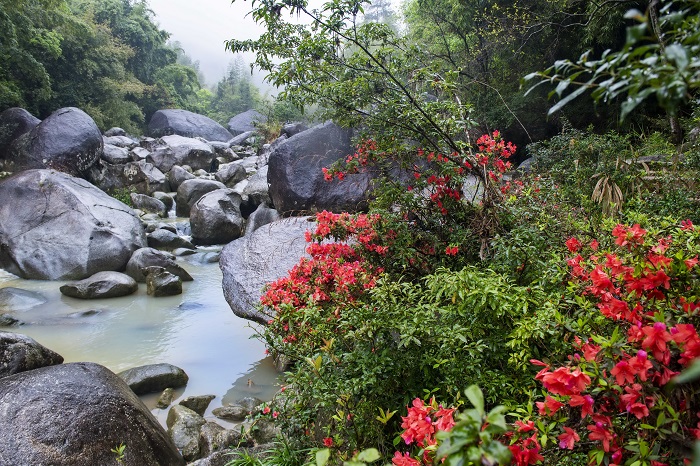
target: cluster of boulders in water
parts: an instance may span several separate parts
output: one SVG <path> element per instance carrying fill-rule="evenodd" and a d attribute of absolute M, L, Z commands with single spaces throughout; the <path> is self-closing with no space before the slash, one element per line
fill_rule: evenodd
<path fill-rule="evenodd" d="M 232 118 L 227 129 L 207 117 L 175 108 L 156 112 L 149 125 L 149 136 L 136 138 L 115 127 L 102 134 L 89 116 L 78 108 L 62 108 L 41 122 L 23 109 L 11 108 L 0 114 L 0 267 L 22 278 L 72 281 L 59 288 L 64 295 L 84 299 L 118 297 L 135 292 L 145 282 L 149 295 L 160 296 L 182 293 L 182 282 L 193 279 L 175 260 L 205 245 L 226 245 L 218 256 L 209 257 L 222 267 L 224 295 L 236 315 L 262 323 L 268 319 L 257 307 L 263 285 L 284 275 L 305 253 L 304 232 L 311 228 L 308 213 L 321 210 L 352 211 L 365 207 L 372 179 L 369 173 L 350 175 L 343 181 L 325 182 L 321 168 L 352 153 L 351 132 L 329 122 L 309 128 L 299 123 L 286 125 L 278 139 L 264 145 L 253 123 L 263 116 L 252 110 Z M 0 464 L 114 464 L 116 446 L 122 443 L 128 447 L 123 464 L 175 465 L 200 458 L 196 465 L 219 465 L 231 460 L 219 449 L 226 445 L 252 446 L 268 440 L 274 429 L 262 422 L 256 423 L 255 436 L 241 436 L 240 429 L 228 430 L 202 417 L 212 396 L 188 398 L 169 409 L 167 434 L 133 392 L 162 391 L 161 406 L 169 406 L 168 393 L 188 379 L 181 370 L 165 364 L 137 369 L 149 382 L 135 381 L 129 372 L 118 375 L 94 363 L 61 364 L 62 357 L 17 333 L 0 332 L 0 423 L 4 428 L 0 446 Z M 0 297 L 0 326 L 21 325 L 13 314 L 14 306 L 34 305 L 43 298 L 16 288 L 3 288 Z M 224 419 L 238 421 L 255 410 L 259 400 L 253 399 L 214 410 Z M 189 221 L 164 221 L 174 212 Z M 133 208 L 116 199 L 128 194 Z"/>
<path fill-rule="evenodd" d="M 189 396 L 171 406 L 173 389 L 187 385 L 188 377 L 183 370 L 169 364 L 156 364 L 138 367 L 115 374 L 103 366 L 93 363 L 63 363 L 63 357 L 26 336 L 15 333 L 0 331 L 0 423 L 3 427 L 3 434 L 0 438 L 0 465 L 41 464 L 83 466 L 117 464 L 115 449 L 120 445 L 127 446 L 120 464 L 145 466 L 156 465 L 169 466 L 184 465 L 186 461 L 197 466 L 222 466 L 231 460 L 231 453 L 244 448 L 247 452 L 264 451 L 278 433 L 273 423 L 263 419 L 243 423 L 242 427 L 229 429 L 202 417 L 215 395 Z M 252 414 L 260 411 L 260 400 L 248 396 L 235 404 L 215 409 L 212 414 L 227 421 L 242 421 Z M 162 391 L 158 407 L 169 408 L 165 430 L 137 396 Z"/>

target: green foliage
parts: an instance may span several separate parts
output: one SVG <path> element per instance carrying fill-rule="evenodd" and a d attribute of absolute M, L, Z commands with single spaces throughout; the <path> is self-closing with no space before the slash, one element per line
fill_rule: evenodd
<path fill-rule="evenodd" d="M 462 411 L 458 415 L 455 424 L 450 431 L 442 431 L 437 434 L 438 447 L 435 455 L 438 460 L 444 460 L 447 465 L 472 465 L 476 466 L 485 464 L 496 465 L 506 465 L 511 464 L 511 452 L 497 438 L 508 430 L 506 424 L 504 413 L 505 406 L 497 406 L 486 413 L 482 391 L 475 385 L 471 385 L 465 390 L 465 394 L 474 408 Z"/>
<path fill-rule="evenodd" d="M 114 198 L 127 205 L 128 206 L 132 207 L 131 194 L 137 191 L 133 188 L 121 188 L 113 191 L 110 195 Z"/>
<path fill-rule="evenodd" d="M 115 458 L 118 464 L 122 464 L 125 458 L 126 444 L 122 443 L 119 444 L 119 445 L 114 448 L 113 447 L 110 451 L 115 454 Z"/>
<path fill-rule="evenodd" d="M 588 90 L 592 90 L 591 95 L 595 101 L 609 102 L 619 97 L 626 98 L 621 107 L 620 119 L 624 120 L 644 100 L 653 96 L 661 107 L 674 116 L 682 105 L 692 99 L 700 84 L 700 32 L 700 9 L 696 1 L 668 1 L 659 10 L 656 2 L 650 2 L 646 14 L 636 10 L 630 10 L 625 17 L 637 23 L 627 28 L 627 39 L 625 45 L 618 51 L 605 50 L 600 59 L 591 59 L 591 51 L 586 52 L 576 61 L 560 60 L 544 71 L 532 73 L 525 77 L 526 81 L 539 80 L 535 86 L 545 83 L 558 83 L 551 96 L 555 94 L 562 99 L 548 111 L 551 115 Z"/>
<path fill-rule="evenodd" d="M 239 449 L 230 454 L 233 458 L 232 460 L 226 463 L 226 466 L 263 466 L 265 463 L 255 455 L 251 454 L 248 450 L 244 449 Z"/>
<path fill-rule="evenodd" d="M 281 424 L 287 433 L 303 438 L 307 429 L 311 438 L 331 437 L 346 451 L 371 446 L 385 450 L 396 421 L 390 417 L 376 421 L 385 408 L 405 405 L 417 393 L 429 392 L 444 400 L 459 400 L 464 379 L 483 385 L 490 403 L 498 400 L 523 401 L 522 397 L 532 382 L 527 360 L 531 357 L 541 357 L 553 348 L 551 339 L 559 333 L 550 327 L 556 324 L 550 314 L 557 301 L 536 288 L 517 287 L 490 271 L 468 267 L 458 272 L 439 270 L 421 283 L 385 280 L 369 293 L 366 302 L 346 305 L 339 316 L 329 321 L 326 312 L 315 306 L 296 311 L 286 323 L 291 329 L 305 326 L 314 330 L 308 336 L 319 350 L 309 354 L 309 346 L 286 342 L 270 327 L 263 335 L 273 352 L 299 362 L 285 378 L 287 388 L 276 402 L 280 409 Z M 544 324 L 533 324 L 536 314 Z"/>

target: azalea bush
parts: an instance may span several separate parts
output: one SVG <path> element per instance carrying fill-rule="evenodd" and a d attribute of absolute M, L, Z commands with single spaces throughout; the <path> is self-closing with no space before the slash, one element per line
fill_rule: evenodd
<path fill-rule="evenodd" d="M 280 413 L 277 421 L 300 448 L 329 448 L 335 459 L 349 459 L 354 451 L 372 447 L 388 453 L 400 421 L 390 413 L 409 403 L 417 393 L 428 392 L 450 403 L 460 403 L 465 379 L 482 385 L 489 404 L 501 399 L 520 404 L 528 399 L 527 387 L 534 389 L 528 359 L 543 357 L 556 346 L 557 298 L 536 287 L 519 287 L 494 272 L 470 265 L 455 271 L 442 266 L 418 280 L 408 280 L 389 274 L 380 266 L 395 249 L 400 236 L 380 235 L 378 231 L 396 225 L 377 215 L 355 215 L 320 212 L 314 229 L 307 234 L 310 258 L 304 259 L 284 278 L 270 285 L 262 300 L 272 316 L 262 335 L 270 351 L 293 362 L 284 382 L 286 389 L 277 398 L 272 409 Z M 436 260 L 453 260 L 448 250 L 435 254 Z"/>
<path fill-rule="evenodd" d="M 536 403 L 537 412 L 523 410 L 526 416 L 519 424 L 512 447 L 516 464 L 535 464 L 547 447 L 560 447 L 543 454 L 556 465 L 557 459 L 567 455 L 561 451 L 586 452 L 588 462 L 595 464 L 629 464 L 658 466 L 680 464 L 689 459 L 693 440 L 700 438 L 700 409 L 697 385 L 678 385 L 673 378 L 700 356 L 700 339 L 697 330 L 700 319 L 700 269 L 697 262 L 700 249 L 700 230 L 688 220 L 677 227 L 649 232 L 637 224 L 630 227 L 617 224 L 605 248 L 596 239 L 585 244 L 572 236 L 566 244 L 572 256 L 567 260 L 571 271 L 570 289 L 582 314 L 593 317 L 579 319 L 579 330 L 586 330 L 588 335 L 573 335 L 573 352 L 565 363 L 532 361 L 542 368 L 535 378 L 542 384 L 545 399 Z M 526 453 L 525 443 L 537 449 L 536 457 Z"/>

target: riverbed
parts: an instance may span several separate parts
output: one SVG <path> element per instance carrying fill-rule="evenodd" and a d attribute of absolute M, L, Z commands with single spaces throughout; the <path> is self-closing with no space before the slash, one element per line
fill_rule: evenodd
<path fill-rule="evenodd" d="M 211 418 L 212 409 L 246 396 L 255 396 L 267 402 L 278 389 L 276 372 L 271 358 L 266 357 L 263 343 L 253 337 L 259 326 L 234 315 L 224 298 L 221 284 L 222 276 L 217 262 L 207 262 L 220 248 L 198 248 L 196 254 L 179 258 L 177 262 L 191 274 L 195 281 L 183 283 L 183 295 L 156 298 L 147 295 L 145 284 L 140 284 L 137 293 L 126 297 L 97 300 L 82 300 L 63 296 L 58 288 L 66 282 L 28 280 L 20 279 L 0 269 L 0 288 L 13 287 L 38 292 L 48 301 L 27 311 L 13 312 L 12 316 L 26 324 L 18 327 L 0 327 L 4 330 L 26 334 L 64 357 L 66 362 L 87 361 L 99 363 L 116 372 L 141 365 L 165 362 L 181 367 L 189 376 L 188 386 L 177 391 L 174 402 L 183 397 L 209 394 L 216 395 L 204 417 Z M 154 408 L 157 394 L 141 397 L 163 423 L 168 411 Z"/>

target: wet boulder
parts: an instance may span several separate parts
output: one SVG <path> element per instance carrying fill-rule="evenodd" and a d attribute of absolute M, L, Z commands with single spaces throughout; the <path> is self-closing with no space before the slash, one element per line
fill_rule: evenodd
<path fill-rule="evenodd" d="M 168 429 L 168 433 L 177 447 L 182 453 L 183 457 L 188 461 L 196 460 L 200 457 L 199 438 L 200 434 L 200 430 L 206 422 L 203 417 L 185 406 L 179 405 L 175 405 L 169 410 L 166 422 Z"/>
<path fill-rule="evenodd" d="M 111 145 L 122 148 L 128 149 L 132 149 L 138 146 L 139 142 L 129 137 L 124 134 L 121 135 L 103 136 L 103 141 L 105 145 Z"/>
<path fill-rule="evenodd" d="M 197 137 L 201 137 L 209 141 L 218 141 L 225 142 L 231 139 L 233 135 L 217 122 L 208 117 L 185 110 L 179 109 L 166 109 L 155 112 L 152 116 L 148 126 L 150 136 L 155 137 L 159 137 L 171 135 L 178 135 L 191 138 Z"/>
<path fill-rule="evenodd" d="M 131 162 L 124 164 L 117 164 L 113 165 L 104 161 L 92 167 L 86 175 L 86 179 L 105 192 L 113 192 L 119 190 L 127 189 L 139 193 L 149 195 L 156 191 L 169 191 L 169 186 L 164 174 L 153 165 L 142 160 L 138 162 Z"/>
<path fill-rule="evenodd" d="M 202 245 L 225 244 L 241 236 L 245 222 L 241 214 L 241 196 L 231 189 L 218 189 L 203 195 L 192 207 L 190 213 L 190 219 L 193 243 Z"/>
<path fill-rule="evenodd" d="M 102 156 L 103 160 L 111 164 L 123 164 L 127 163 L 131 161 L 131 157 L 128 150 L 125 148 L 110 144 L 105 144 Z"/>
<path fill-rule="evenodd" d="M 235 137 L 228 141 L 228 143 L 232 148 L 235 146 L 240 146 L 248 142 L 248 140 L 255 136 L 256 132 L 255 130 L 249 130 L 235 136 Z"/>
<path fill-rule="evenodd" d="M 111 450 L 122 443 L 127 447 L 121 464 L 125 466 L 184 466 L 184 461 L 170 438 L 147 408 L 124 382 L 105 367 L 92 363 L 70 363 L 31 370 L 0 379 L 0 423 L 3 427 L 3 434 L 0 438 L 0 463 L 10 465 L 94 466 L 115 464 L 115 455 Z"/>
<path fill-rule="evenodd" d="M 160 392 L 167 388 L 178 388 L 186 385 L 189 379 L 186 373 L 180 368 L 170 364 L 164 363 L 134 367 L 121 372 L 117 374 L 137 395 Z"/>
<path fill-rule="evenodd" d="M 232 187 L 247 177 L 247 173 L 244 167 L 239 164 L 233 164 L 229 163 L 224 166 L 220 167 L 219 171 L 215 175 L 215 179 L 223 184 L 227 187 Z"/>
<path fill-rule="evenodd" d="M 102 299 L 125 296 L 132 294 L 138 290 L 138 284 L 133 278 L 123 273 L 107 271 L 105 272 L 99 272 L 89 277 L 82 280 L 67 283 L 59 288 L 60 292 L 66 296 L 82 299 Z"/>
<path fill-rule="evenodd" d="M 291 137 L 308 129 L 310 129 L 302 123 L 298 122 L 294 123 L 285 124 L 282 129 L 282 134 L 288 136 L 286 137 Z"/>
<path fill-rule="evenodd" d="M 261 227 L 251 234 L 233 241 L 222 249 L 219 265 L 223 273 L 223 289 L 225 298 L 236 316 L 264 324 L 270 319 L 270 315 L 257 309 L 261 295 L 261 291 L 266 284 L 286 276 L 289 270 L 298 263 L 300 258 L 306 256 L 305 231 L 313 229 L 315 225 L 306 218 L 297 217 L 284 219 Z"/>
<path fill-rule="evenodd" d="M 268 167 L 263 165 L 255 174 L 248 178 L 248 182 L 242 190 L 242 196 L 244 200 L 243 204 L 241 208 L 245 216 L 247 216 L 254 211 L 260 204 L 271 204 L 272 202 L 269 195 L 268 174 Z"/>
<path fill-rule="evenodd" d="M 150 267 L 145 270 L 146 278 L 147 294 L 155 297 L 172 296 L 182 294 L 182 280 L 177 276 L 160 267 Z"/>
<path fill-rule="evenodd" d="M 190 242 L 175 233 L 163 228 L 158 228 L 147 236 L 147 243 L 149 247 L 157 249 L 171 251 L 180 248 L 195 249 L 195 246 Z"/>
<path fill-rule="evenodd" d="M 161 267 L 172 274 L 179 277 L 183 281 L 192 281 L 193 279 L 188 272 L 176 263 L 174 255 L 169 253 L 152 248 L 143 248 L 134 252 L 127 264 L 125 273 L 138 282 L 145 283 L 146 280 L 145 269 L 149 267 Z"/>
<path fill-rule="evenodd" d="M 113 127 L 104 132 L 104 136 L 108 137 L 115 136 L 126 136 L 126 131 L 123 129 L 119 127 Z"/>
<path fill-rule="evenodd" d="M 180 165 L 178 166 L 188 165 L 194 170 L 202 169 L 207 170 L 211 167 L 212 160 L 216 159 L 216 154 L 208 144 L 197 139 L 176 135 L 161 137 L 163 143 L 169 146 L 170 150 L 154 151 L 149 156 L 149 160 L 163 172 L 168 172 L 173 166 Z"/>
<path fill-rule="evenodd" d="M 352 132 L 341 128 L 330 122 L 312 128 L 287 139 L 273 149 L 269 157 L 269 169 L 268 174 L 269 194 L 275 208 L 282 213 L 322 210 L 355 212 L 366 208 L 367 200 L 372 178 L 369 173 L 347 174 L 343 180 L 325 181 L 322 169 L 354 153 L 354 149 L 351 139 Z"/>
<path fill-rule="evenodd" d="M 178 217 L 189 217 L 191 208 L 201 197 L 210 192 L 219 189 L 225 189 L 226 185 L 217 181 L 196 178 L 183 181 L 179 186 L 177 190 L 176 201 L 176 212 Z"/>
<path fill-rule="evenodd" d="M 179 402 L 179 404 L 188 408 L 195 412 L 201 416 L 203 416 L 212 400 L 215 398 L 215 395 L 202 395 L 198 396 L 191 396 L 184 399 Z"/>
<path fill-rule="evenodd" d="M 17 171 L 41 168 L 52 169 L 80 177 L 99 159 L 103 151 L 103 142 L 102 135 L 97 126 L 90 116 L 78 108 L 69 107 L 57 110 L 31 130 L 14 140 L 10 146 L 8 161 L 12 166 L 12 171 Z"/>
<path fill-rule="evenodd" d="M 221 419 L 228 421 L 235 422 L 239 422 L 244 420 L 251 412 L 246 408 L 240 405 L 235 405 L 227 405 L 216 408 L 212 411 L 213 415 Z"/>
<path fill-rule="evenodd" d="M 260 204 L 252 214 L 248 217 L 245 229 L 245 235 L 247 236 L 251 235 L 254 231 L 263 226 L 271 223 L 280 219 L 281 217 L 277 211 L 268 207 L 266 204 Z"/>
<path fill-rule="evenodd" d="M 52 365 L 61 364 L 65 358 L 40 344 L 30 337 L 16 333 L 0 331 L 0 379 L 18 373 Z"/>
<path fill-rule="evenodd" d="M 172 190 L 176 191 L 183 182 L 187 180 L 197 178 L 192 173 L 179 166 L 173 166 L 171 170 L 168 173 L 168 179 Z"/>
<path fill-rule="evenodd" d="M 267 117 L 254 109 L 250 109 L 231 118 L 228 123 L 228 129 L 233 136 L 237 136 L 247 132 L 256 131 L 256 124 L 267 122 Z M 240 142 L 236 143 L 240 145 Z"/>
<path fill-rule="evenodd" d="M 168 209 L 163 202 L 153 197 L 147 195 L 135 193 L 131 193 L 130 196 L 131 202 L 133 207 L 149 213 L 154 213 L 161 217 L 167 217 L 168 213 Z"/>
<path fill-rule="evenodd" d="M 51 170 L 28 170 L 17 174 L 0 182 L 0 267 L 23 278 L 50 280 L 73 280 L 85 278 L 101 271 L 122 270 L 135 250 L 146 245 L 143 227 L 132 209 L 84 180 Z"/>
<path fill-rule="evenodd" d="M 15 107 L 0 112 L 0 169 L 2 169 L 6 154 L 12 142 L 19 137 L 33 130 L 41 121 L 32 115 L 26 109 Z"/>
<path fill-rule="evenodd" d="M 0 312 L 10 312 L 25 311 L 47 302 L 47 298 L 36 292 L 21 289 L 13 287 L 6 287 L 4 288 L 0 288 Z"/>

